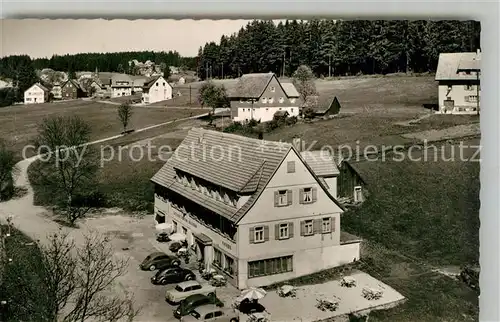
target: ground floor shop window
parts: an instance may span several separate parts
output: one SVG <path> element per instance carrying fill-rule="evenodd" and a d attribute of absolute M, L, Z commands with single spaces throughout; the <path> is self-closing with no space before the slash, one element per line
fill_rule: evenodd
<path fill-rule="evenodd" d="M 214 248 L 214 264 L 221 268 L 222 265 L 222 255 L 221 251 L 216 248 Z"/>
<path fill-rule="evenodd" d="M 248 262 L 248 274 L 249 278 L 256 277 L 278 274 L 289 272 L 293 271 L 293 256 L 286 256 L 284 257 L 280 257 L 256 261 Z"/>

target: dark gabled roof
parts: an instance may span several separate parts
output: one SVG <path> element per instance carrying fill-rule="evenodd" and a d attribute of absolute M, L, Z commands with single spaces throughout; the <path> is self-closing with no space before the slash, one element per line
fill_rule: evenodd
<path fill-rule="evenodd" d="M 370 163 L 374 163 L 375 162 L 367 161 L 353 161 L 345 159 L 345 160 L 340 161 L 352 169 L 359 177 L 364 184 L 367 184 L 367 181 L 370 176 L 371 168 L 369 167 Z"/>
<path fill-rule="evenodd" d="M 315 113 L 319 114 L 323 114 L 327 112 L 332 106 L 334 101 L 336 98 L 335 96 L 321 95 L 315 95 L 311 96 L 308 96 L 305 101 L 303 105 L 303 108 L 309 108 L 313 109 Z"/>
<path fill-rule="evenodd" d="M 287 155 L 292 149 L 296 152 L 291 144 L 253 139 L 242 136 L 197 128 L 192 128 L 174 154 L 156 174 L 152 177 L 151 181 L 175 192 L 210 210 L 215 212 L 233 222 L 237 223 L 254 204 Z M 216 200 L 186 186 L 175 178 L 178 172 L 184 172 L 235 192 L 241 195 L 250 195 L 249 199 L 240 209 Z M 321 183 L 319 184 L 340 208 L 344 209 L 328 192 L 326 187 Z M 319 181 L 316 175 L 305 161 L 304 163 L 314 177 Z"/>
<path fill-rule="evenodd" d="M 157 75 L 159 76 L 150 77 L 145 80 L 144 84 L 143 89 L 147 89 L 151 88 L 156 81 L 162 77 L 161 75 Z M 170 83 L 169 85 L 167 81 L 166 83 L 170 86 Z"/>
<path fill-rule="evenodd" d="M 246 98 L 248 99 L 253 98 L 257 99 L 260 98 L 270 82 L 275 75 L 274 73 L 253 73 L 251 74 L 245 74 L 240 77 L 236 85 L 228 91 L 228 97 L 235 98 Z"/>
<path fill-rule="evenodd" d="M 68 80 L 61 86 L 62 88 L 66 86 L 69 82 L 70 83 L 78 89 L 81 89 L 81 87 L 78 81 L 73 79 L 70 79 Z"/>

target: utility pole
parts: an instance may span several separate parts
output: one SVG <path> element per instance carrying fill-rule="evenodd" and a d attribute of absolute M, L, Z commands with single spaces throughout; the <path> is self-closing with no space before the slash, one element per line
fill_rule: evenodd
<path fill-rule="evenodd" d="M 329 58 L 328 73 L 330 79 L 331 77 L 331 54 L 329 54 Z"/>
<path fill-rule="evenodd" d="M 286 60 L 286 50 L 285 48 L 283 55 L 283 66 L 282 77 L 285 77 Z"/>

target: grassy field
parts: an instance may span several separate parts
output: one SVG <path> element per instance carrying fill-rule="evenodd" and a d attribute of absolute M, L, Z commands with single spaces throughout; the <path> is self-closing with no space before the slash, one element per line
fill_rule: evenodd
<path fill-rule="evenodd" d="M 98 139 L 119 134 L 122 130 L 122 126 L 117 116 L 117 106 L 90 101 L 76 100 L 74 101 L 42 104 L 26 105 L 18 105 L 0 109 L 0 138 L 5 139 L 11 143 L 11 148 L 17 153 L 19 157 L 24 146 L 31 143 L 36 136 L 37 132 L 37 127 L 45 117 L 56 116 L 79 116 L 90 124 L 92 131 L 92 139 Z M 201 114 L 205 112 L 198 109 L 149 109 L 146 107 L 136 107 L 128 129 L 136 129 L 190 116 L 191 115 Z"/>
<path fill-rule="evenodd" d="M 10 231 L 11 236 L 6 238 L 6 254 L 7 258 L 12 258 L 12 262 L 5 265 L 3 273 L 3 284 L 0 288 L 0 298 L 3 300 L 8 299 L 10 302 L 8 316 L 1 321 L 11 322 L 20 321 L 47 321 L 51 320 L 47 309 L 49 301 L 48 295 L 43 282 L 43 274 L 40 270 L 40 266 L 42 258 L 40 251 L 31 239 L 13 227 Z M 8 226 L 0 226 L 4 234 L 9 231 Z"/>
<path fill-rule="evenodd" d="M 199 126 L 204 122 L 196 120 L 189 120 L 157 127 L 146 131 L 131 134 L 94 146 L 99 152 L 102 161 L 98 173 L 99 189 L 103 194 L 109 207 L 119 207 L 132 211 L 153 211 L 154 191 L 149 179 L 159 170 L 166 160 L 165 154 L 160 152 L 168 152 L 167 146 L 173 150 L 179 145 L 191 126 Z M 45 180 L 54 170 L 50 164 L 39 161 L 35 161 L 29 168 L 28 174 L 35 193 L 34 201 L 36 205 L 52 205 L 54 201 L 55 189 Z M 150 141 L 150 148 L 146 147 L 146 141 Z"/>
<path fill-rule="evenodd" d="M 400 162 L 387 155 L 386 160 L 353 162 L 354 166 L 365 180 L 370 195 L 360 208 L 351 210 L 343 215 L 343 229 L 402 252 L 435 265 L 460 265 L 479 262 L 479 191 L 480 187 L 479 176 L 479 156 L 475 156 L 475 161 L 461 161 L 458 142 L 435 144 L 437 153 L 429 148 L 426 159 L 423 151 L 416 151 L 410 154 L 412 159 L 408 158 Z M 472 158 L 478 149 L 480 139 L 473 139 L 462 142 L 467 147 L 463 151 L 464 158 Z"/>

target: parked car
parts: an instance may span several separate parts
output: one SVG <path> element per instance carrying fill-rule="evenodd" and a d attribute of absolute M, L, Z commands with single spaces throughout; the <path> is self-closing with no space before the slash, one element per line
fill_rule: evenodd
<path fill-rule="evenodd" d="M 177 266 L 163 269 L 158 271 L 151 279 L 152 284 L 159 285 L 164 285 L 172 283 L 178 283 L 184 281 L 195 280 L 196 278 L 195 274 L 191 270 Z"/>
<path fill-rule="evenodd" d="M 162 252 L 154 252 L 147 256 L 140 265 L 140 269 L 153 271 L 159 269 L 176 266 L 180 266 L 180 259 L 176 257 L 168 255 Z"/>
<path fill-rule="evenodd" d="M 166 292 L 165 299 L 169 302 L 175 304 L 179 303 L 190 295 L 199 294 L 210 296 L 215 296 L 215 292 L 216 288 L 209 284 L 201 284 L 197 281 L 185 281 L 187 282 L 182 282 L 176 285 L 175 289 L 167 290 Z"/>
<path fill-rule="evenodd" d="M 223 307 L 224 303 L 214 295 L 212 296 L 207 296 L 200 294 L 194 294 L 181 301 L 180 304 L 174 312 L 174 317 L 179 319 L 183 316 L 188 315 L 196 308 L 200 306 L 208 304 L 217 306 L 218 307 Z"/>
<path fill-rule="evenodd" d="M 239 316 L 237 312 L 233 309 L 227 309 L 219 308 L 213 305 L 208 304 L 200 306 L 195 309 L 188 315 L 182 317 L 180 322 L 195 322 L 199 321 L 222 322 L 239 322 Z"/>

